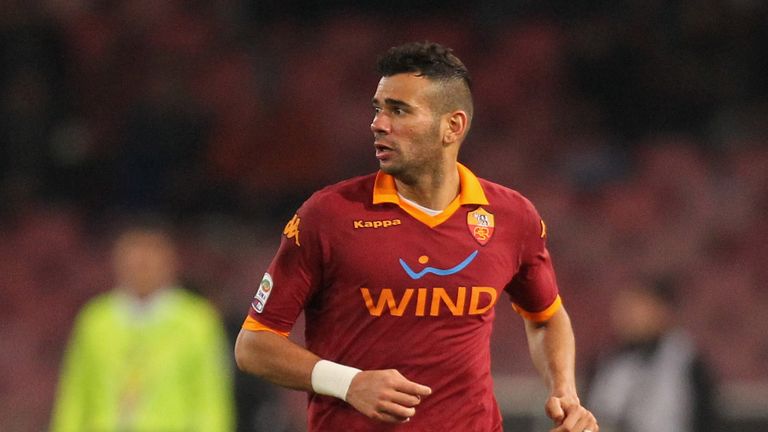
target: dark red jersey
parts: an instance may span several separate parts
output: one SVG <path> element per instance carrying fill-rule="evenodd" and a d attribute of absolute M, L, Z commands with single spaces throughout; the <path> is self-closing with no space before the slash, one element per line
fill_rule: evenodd
<path fill-rule="evenodd" d="M 460 195 L 439 215 L 430 217 L 399 199 L 392 176 L 382 173 L 351 179 L 321 190 L 306 201 L 286 227 L 281 245 L 256 295 L 244 328 L 252 330 L 270 330 L 287 335 L 302 309 L 306 314 L 306 348 L 323 358 L 360 369 L 398 369 L 407 379 L 432 387 L 432 395 L 424 399 L 409 423 L 393 425 L 370 420 L 339 399 L 312 393 L 309 398 L 309 430 L 314 431 L 501 431 L 501 418 L 493 393 L 489 344 L 496 303 L 506 290 L 516 310 L 530 320 L 546 320 L 561 306 L 555 277 L 545 242 L 545 227 L 531 203 L 514 190 L 477 178 L 460 164 Z"/>

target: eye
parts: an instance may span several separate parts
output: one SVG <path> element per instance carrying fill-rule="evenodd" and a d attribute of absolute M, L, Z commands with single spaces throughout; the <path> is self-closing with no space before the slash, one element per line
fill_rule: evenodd
<path fill-rule="evenodd" d="M 378 114 L 379 113 L 382 111 L 380 107 L 377 106 L 373 106 L 374 113 Z"/>
<path fill-rule="evenodd" d="M 402 108 L 396 107 L 392 109 L 393 114 L 397 115 L 401 115 L 406 113 L 405 112 Z"/>

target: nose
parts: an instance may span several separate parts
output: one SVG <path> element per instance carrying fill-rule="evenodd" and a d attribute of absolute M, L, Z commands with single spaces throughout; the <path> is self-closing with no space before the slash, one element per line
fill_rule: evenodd
<path fill-rule="evenodd" d="M 374 117 L 372 122 L 370 126 L 373 133 L 376 134 L 386 134 L 390 132 L 391 127 L 390 123 L 386 117 L 383 113 L 379 112 Z"/>

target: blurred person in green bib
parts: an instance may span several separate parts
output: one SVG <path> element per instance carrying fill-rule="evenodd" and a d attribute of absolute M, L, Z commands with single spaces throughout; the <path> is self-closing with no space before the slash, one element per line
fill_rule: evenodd
<path fill-rule="evenodd" d="M 232 372 L 228 355 L 229 348 L 221 322 L 214 308 L 204 299 L 180 287 L 177 278 L 177 256 L 172 240 L 166 231 L 155 225 L 135 225 L 122 231 L 115 242 L 113 249 L 113 264 L 116 281 L 115 289 L 91 300 L 78 315 L 63 363 L 51 426 L 52 432 L 113 431 L 197 431 L 213 432 L 233 430 Z"/>

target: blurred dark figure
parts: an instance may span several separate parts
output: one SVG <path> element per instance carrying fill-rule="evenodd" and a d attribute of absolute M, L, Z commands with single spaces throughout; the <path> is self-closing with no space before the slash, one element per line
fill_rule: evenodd
<path fill-rule="evenodd" d="M 176 250 L 169 235 L 158 226 L 141 226 L 130 227 L 119 235 L 113 249 L 113 263 L 116 279 L 115 289 L 90 301 L 78 316 L 63 366 L 51 427 L 52 432 L 105 431 L 173 431 L 230 432 L 233 428 L 231 361 L 228 355 L 229 348 L 221 321 L 211 305 L 205 300 L 181 288 L 178 283 Z"/>
<path fill-rule="evenodd" d="M 139 95 L 128 107 L 118 140 L 119 144 L 114 154 L 112 169 L 112 198 L 116 207 L 133 212 L 161 212 L 165 214 L 184 214 L 197 205 L 198 195 L 206 189 L 200 160 L 207 131 L 206 117 L 193 101 L 180 65 L 174 62 L 175 58 L 162 58 L 149 62 Z"/>
<path fill-rule="evenodd" d="M 289 415 L 277 387 L 262 378 L 247 374 L 236 369 L 233 374 L 236 415 L 236 432 L 285 432 L 294 431 L 291 419 L 285 417 Z M 231 340 L 235 340 L 242 326 L 242 315 L 235 315 L 226 320 L 227 332 Z"/>
<path fill-rule="evenodd" d="M 658 277 L 647 280 L 639 278 L 617 292 L 611 314 L 612 323 L 618 342 L 616 349 L 599 359 L 588 387 L 588 405 L 594 408 L 596 416 L 601 419 L 601 432 L 705 432 L 718 430 L 714 401 L 714 382 L 693 341 L 676 323 L 676 280 L 670 277 Z"/>
<path fill-rule="evenodd" d="M 51 161 L 53 134 L 70 109 L 65 77 L 65 54 L 60 32 L 56 25 L 38 17 L 36 13 L 23 6 L 17 5 L 18 9 L 1 4 L 0 10 L 0 83 L 0 210 L 7 210 L 27 201 L 40 197 Z"/>

